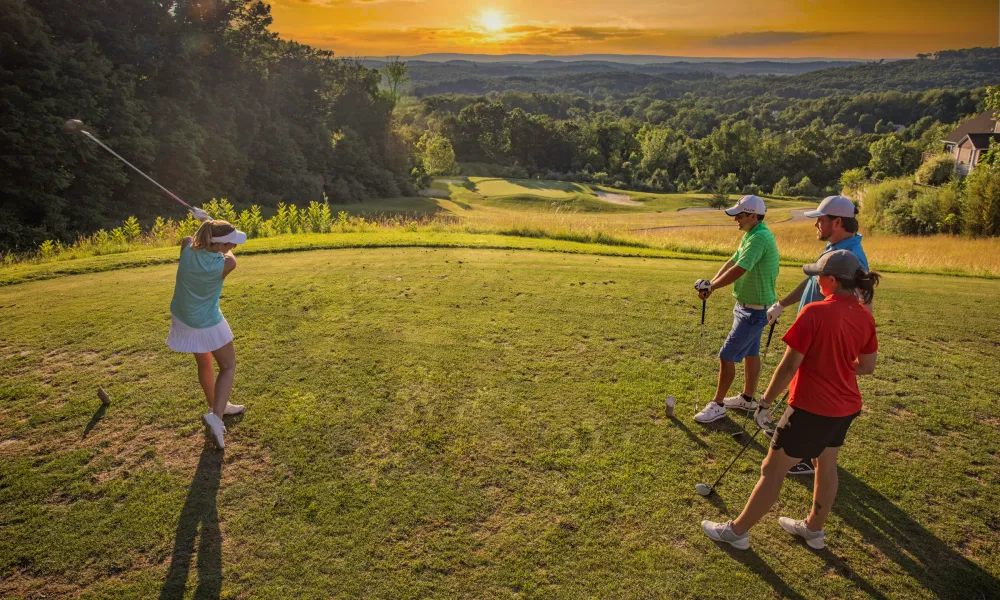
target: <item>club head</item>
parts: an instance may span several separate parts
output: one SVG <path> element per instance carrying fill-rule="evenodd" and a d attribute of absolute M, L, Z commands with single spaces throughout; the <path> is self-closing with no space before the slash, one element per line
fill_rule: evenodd
<path fill-rule="evenodd" d="M 65 132 L 70 133 L 78 133 L 83 131 L 84 126 L 83 122 L 77 119 L 70 119 L 65 122 L 63 126 Z"/>
<path fill-rule="evenodd" d="M 708 496 L 714 491 L 711 487 L 703 483 L 698 483 L 696 486 L 696 492 L 702 496 Z"/>

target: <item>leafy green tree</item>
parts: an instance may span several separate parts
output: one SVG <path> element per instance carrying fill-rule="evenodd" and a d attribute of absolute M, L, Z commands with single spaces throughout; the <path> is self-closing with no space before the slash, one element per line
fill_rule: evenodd
<path fill-rule="evenodd" d="M 736 191 L 738 181 L 735 174 L 731 173 L 727 175 L 718 177 L 714 183 L 712 189 L 712 194 L 709 200 L 709 206 L 713 208 L 728 208 L 731 203 L 730 195 Z"/>
<path fill-rule="evenodd" d="M 929 158 L 917 170 L 914 177 L 917 182 L 924 185 L 932 185 L 937 186 L 946 183 L 952 176 L 954 172 L 954 157 L 946 153 L 940 153 Z"/>
<path fill-rule="evenodd" d="M 868 164 L 868 169 L 873 173 L 879 173 L 886 177 L 896 177 L 903 174 L 903 163 L 906 150 L 903 142 L 894 136 L 886 136 L 872 143 L 869 148 L 871 159 Z"/>
<path fill-rule="evenodd" d="M 971 236 L 993 236 L 1000 235 L 1000 165 L 990 164 L 979 164 L 969 175 L 965 181 L 965 195 L 962 205 L 962 224 L 964 233 Z"/>
<path fill-rule="evenodd" d="M 454 173 L 456 168 L 454 151 L 449 139 L 442 137 L 435 137 L 431 139 L 423 142 L 424 149 L 423 162 L 427 174 L 432 176 L 439 175 L 446 175 Z"/>
<path fill-rule="evenodd" d="M 858 168 L 850 169 L 844 172 L 840 178 L 839 182 L 842 192 L 850 196 L 854 196 L 868 181 L 867 171 L 863 166 Z"/>
<path fill-rule="evenodd" d="M 393 108 L 398 103 L 400 86 L 409 81 L 408 70 L 406 63 L 397 56 L 395 57 L 387 57 L 386 62 L 381 72 L 385 78 L 390 92 Z"/>
<path fill-rule="evenodd" d="M 803 176 L 801 180 L 791 189 L 792 194 L 798 196 L 814 197 L 819 195 L 820 191 L 812 182 L 808 176 Z"/>
<path fill-rule="evenodd" d="M 789 180 L 787 176 L 783 176 L 773 187 L 772 194 L 778 196 L 788 196 L 792 194 L 792 187 Z"/>

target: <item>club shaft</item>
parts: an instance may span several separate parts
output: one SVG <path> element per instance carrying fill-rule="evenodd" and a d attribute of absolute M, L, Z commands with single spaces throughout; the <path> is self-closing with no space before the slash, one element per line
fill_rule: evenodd
<path fill-rule="evenodd" d="M 726 468 L 719 476 L 711 486 L 712 491 L 718 484 L 753 442 L 762 429 L 763 428 L 758 428 L 757 430 L 743 446 L 743 447 Z M 785 394 L 775 405 L 774 408 L 777 408 L 780 404 L 786 400 L 788 396 L 787 390 Z"/>
<path fill-rule="evenodd" d="M 147 175 L 128 161 L 87 131 L 80 131 L 91 140 L 100 146 L 158 187 L 173 199 L 190 210 L 192 207 L 170 191 Z"/>
<path fill-rule="evenodd" d="M 760 367 L 760 371 L 758 375 L 757 384 L 753 392 L 753 398 L 757 399 L 757 392 L 759 388 L 761 378 L 762 378 L 772 337 L 777 321 L 774 321 L 769 328 L 766 344 L 761 358 Z M 750 411 L 747 411 L 743 422 L 744 428 L 751 417 Z"/>
<path fill-rule="evenodd" d="M 698 359 L 702 354 L 706 308 L 706 300 L 703 300 L 702 305 L 701 319 L 698 350 Z M 696 392 L 694 399 L 694 412 L 698 413 L 698 405 L 700 394 L 701 377 L 697 377 Z"/>

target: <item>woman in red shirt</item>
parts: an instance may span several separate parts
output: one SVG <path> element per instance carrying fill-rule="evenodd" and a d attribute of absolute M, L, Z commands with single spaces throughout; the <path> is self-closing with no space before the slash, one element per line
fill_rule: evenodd
<path fill-rule="evenodd" d="M 755 419 L 759 423 L 766 422 L 769 407 L 788 385 L 790 398 L 789 405 L 778 424 L 767 456 L 762 464 L 761 475 L 745 508 L 737 519 L 726 523 L 702 521 L 702 528 L 709 537 L 741 549 L 749 548 L 749 529 L 758 522 L 776 501 L 788 469 L 803 459 L 816 459 L 817 468 L 812 509 L 807 519 L 801 520 L 779 517 L 779 523 L 789 533 L 802 537 L 812 549 L 824 548 L 824 527 L 838 488 L 837 455 L 852 421 L 861 412 L 862 402 L 856 376 L 875 372 L 877 341 L 874 319 L 858 300 L 857 291 L 864 303 L 870 304 L 880 277 L 876 272 L 864 272 L 857 257 L 846 249 L 824 254 L 816 263 L 802 267 L 806 275 L 816 276 L 825 300 L 805 306 L 783 338 L 788 348 L 760 402 Z"/>

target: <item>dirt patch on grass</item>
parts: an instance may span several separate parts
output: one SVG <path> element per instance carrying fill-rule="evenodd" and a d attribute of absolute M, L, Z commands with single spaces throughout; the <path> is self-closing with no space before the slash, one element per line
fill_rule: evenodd
<path fill-rule="evenodd" d="M 79 586 L 64 582 L 54 582 L 44 578 L 34 577 L 22 569 L 0 579 L 0 597 L 7 598 L 41 599 L 46 598 L 67 598 L 78 597 L 81 591 Z"/>

